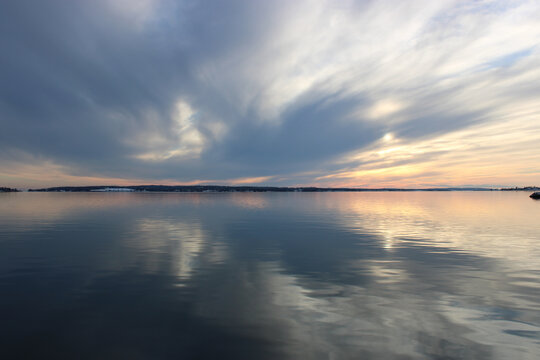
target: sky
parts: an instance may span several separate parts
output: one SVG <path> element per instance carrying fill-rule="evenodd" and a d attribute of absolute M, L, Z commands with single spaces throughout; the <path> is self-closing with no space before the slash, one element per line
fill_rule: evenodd
<path fill-rule="evenodd" d="M 0 7 L 0 185 L 21 188 L 70 185 L 201 184 L 300 186 L 389 187 L 418 188 L 456 186 L 540 186 L 540 1 L 423 1 L 225 0 L 83 0 L 1 1 Z"/>

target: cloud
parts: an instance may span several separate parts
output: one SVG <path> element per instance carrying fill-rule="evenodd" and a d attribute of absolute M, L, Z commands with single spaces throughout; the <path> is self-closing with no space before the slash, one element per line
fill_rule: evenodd
<path fill-rule="evenodd" d="M 2 168 L 12 173 L 30 158 L 64 169 L 44 185 L 66 183 L 66 176 L 148 182 L 191 182 L 201 178 L 222 181 L 241 178 L 265 178 L 268 184 L 310 184 L 349 173 L 347 185 L 366 184 L 366 180 L 393 185 L 421 183 L 423 174 L 430 173 L 429 184 L 443 184 L 454 173 L 453 183 L 475 183 L 481 178 L 498 183 L 540 182 L 540 176 L 522 172 L 540 158 L 530 134 L 538 133 L 540 67 L 539 27 L 540 6 L 534 1 L 443 1 L 437 2 L 355 1 L 282 1 L 262 2 L 238 1 L 210 2 L 143 0 L 135 1 L 38 2 L 20 1 L 2 5 L 0 20 L 3 56 L 0 62 L 0 147 Z M 462 158 L 460 176 L 455 176 L 453 163 L 437 149 L 408 154 L 410 160 L 385 178 L 388 164 L 395 163 L 395 153 L 380 153 L 378 162 L 345 163 L 350 156 L 369 157 L 387 133 L 411 148 L 453 139 L 452 155 Z M 513 160 L 506 165 L 476 153 L 474 148 L 460 146 L 471 130 L 484 141 L 490 140 L 481 133 L 497 126 L 506 128 L 495 147 L 499 153 L 519 151 L 530 154 L 517 170 Z M 475 172 L 479 161 L 493 165 L 484 172 Z M 366 170 L 380 172 L 381 177 L 361 178 Z M 37 182 L 31 174 L 17 177 L 23 183 Z M 25 186 L 1 175 L 6 185 Z"/>

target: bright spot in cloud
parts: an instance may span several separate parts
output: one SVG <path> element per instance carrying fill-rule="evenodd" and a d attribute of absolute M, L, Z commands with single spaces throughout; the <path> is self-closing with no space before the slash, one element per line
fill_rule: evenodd
<path fill-rule="evenodd" d="M 205 138 L 196 125 L 197 112 L 184 100 L 180 99 L 176 104 L 176 108 L 172 115 L 173 123 L 170 134 L 159 132 L 149 136 L 151 134 L 142 134 L 143 138 L 152 139 L 151 143 L 147 143 L 147 147 L 150 147 L 150 151 L 137 155 L 136 158 L 146 161 L 162 161 L 174 158 L 197 158 L 204 149 L 205 142 Z"/>
<path fill-rule="evenodd" d="M 396 113 L 400 111 L 405 107 L 403 103 L 395 100 L 386 99 L 386 100 L 377 101 L 373 106 L 369 108 L 366 114 L 369 119 L 379 119 L 387 117 Z"/>

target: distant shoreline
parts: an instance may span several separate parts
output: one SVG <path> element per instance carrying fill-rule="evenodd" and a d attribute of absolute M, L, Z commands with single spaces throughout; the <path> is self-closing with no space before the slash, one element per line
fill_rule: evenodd
<path fill-rule="evenodd" d="M 233 186 L 211 185 L 147 185 L 125 186 L 107 185 L 109 186 L 74 186 L 54 187 L 34 189 L 29 189 L 28 192 L 155 192 L 178 193 L 206 193 L 243 192 L 421 192 L 434 191 L 438 192 L 459 191 L 539 191 L 540 187 L 533 186 L 520 188 L 516 187 L 512 188 L 485 188 L 481 187 L 477 188 L 423 188 L 419 189 L 401 188 L 330 188 L 308 187 L 283 187 L 261 186 Z M 0 193 L 5 189 L 9 189 L 3 192 L 19 191 L 20 190 L 5 188 L 0 188 Z"/>
<path fill-rule="evenodd" d="M 0 187 L 0 193 L 5 192 L 19 192 L 20 190 L 12 188 L 4 187 Z"/>

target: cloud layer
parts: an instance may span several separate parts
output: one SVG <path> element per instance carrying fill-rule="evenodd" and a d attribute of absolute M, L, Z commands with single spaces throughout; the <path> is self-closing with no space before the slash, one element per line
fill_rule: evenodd
<path fill-rule="evenodd" d="M 540 24 L 540 5 L 534 1 L 374 1 L 260 1 L 59 1 L 20 1 L 1 4 L 0 19 L 2 54 L 0 61 L 0 183 L 15 186 L 110 183 L 257 183 L 284 185 L 410 186 L 479 185 L 523 185 L 540 183 Z"/>

